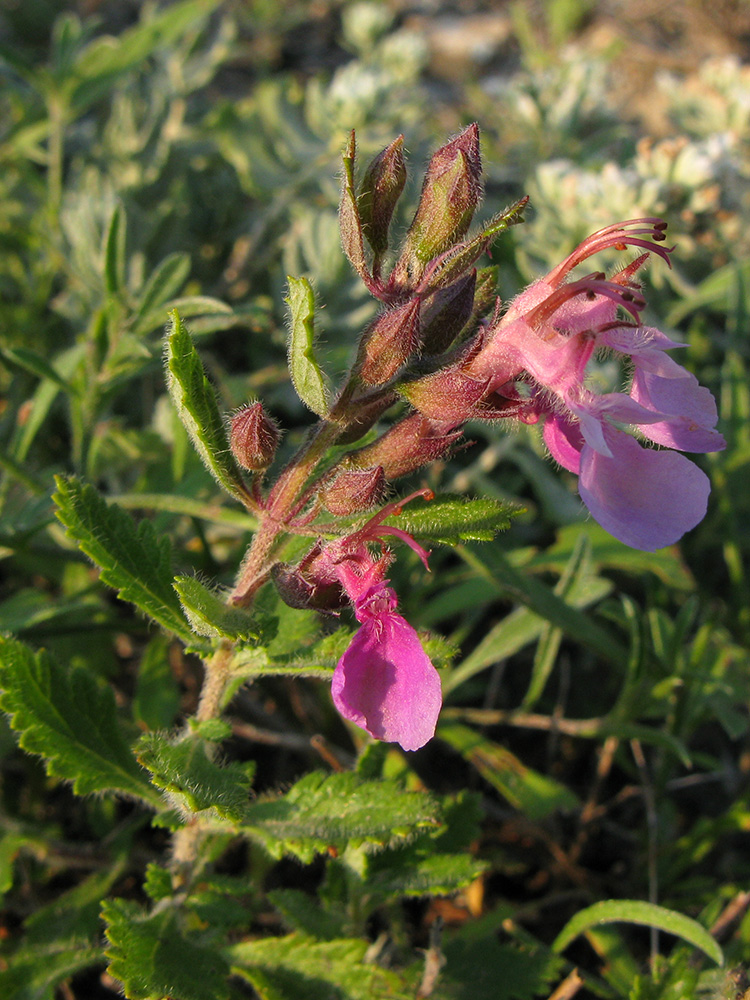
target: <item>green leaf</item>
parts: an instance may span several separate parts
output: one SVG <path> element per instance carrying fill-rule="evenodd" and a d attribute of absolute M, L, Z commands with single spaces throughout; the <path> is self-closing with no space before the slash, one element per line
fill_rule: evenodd
<path fill-rule="evenodd" d="M 395 525 L 416 537 L 453 545 L 466 540 L 485 541 L 492 540 L 498 532 L 505 530 L 510 526 L 511 518 L 521 513 L 521 508 L 489 497 L 470 499 L 460 496 L 443 495 L 423 504 L 413 502 L 403 508 L 401 514 L 387 518 L 383 523 Z"/>
<path fill-rule="evenodd" d="M 376 856 L 372 865 L 368 866 L 366 883 L 368 892 L 377 893 L 386 899 L 392 895 L 401 896 L 446 895 L 454 893 L 475 881 L 488 867 L 488 863 L 467 854 L 435 854 L 415 858 L 408 849 L 403 852 L 403 860 L 393 856 L 385 856 L 386 867 L 380 864 L 381 855 Z"/>
<path fill-rule="evenodd" d="M 229 952 L 234 972 L 250 982 L 262 1000 L 367 1000 L 386 997 L 390 1000 L 413 1000 L 417 982 L 407 983 L 396 973 L 364 961 L 368 944 L 365 940 L 345 939 L 321 942 L 295 934 L 285 937 L 243 942 L 232 947 Z"/>
<path fill-rule="evenodd" d="M 491 784 L 513 805 L 532 820 L 540 820 L 558 810 L 566 811 L 577 808 L 580 804 L 574 793 L 553 779 L 529 768 L 507 749 L 489 740 L 468 727 L 457 724 L 442 724 L 438 729 L 437 735 L 460 753 Z"/>
<path fill-rule="evenodd" d="M 560 959 L 545 948 L 534 944 L 498 942 L 498 931 L 506 914 L 501 915 L 491 912 L 478 920 L 469 921 L 455 933 L 445 935 L 443 950 L 445 962 L 431 1000 L 536 1000 L 550 995 L 550 983 L 559 975 L 563 965 Z"/>
<path fill-rule="evenodd" d="M 343 935 L 345 920 L 343 916 L 338 916 L 323 909 L 313 897 L 303 891 L 295 889 L 276 889 L 268 892 L 268 900 L 281 914 L 285 922 L 291 929 L 319 940 L 332 940 Z"/>
<path fill-rule="evenodd" d="M 253 763 L 234 763 L 221 767 L 208 756 L 205 741 L 195 736 L 187 736 L 173 743 L 161 734 L 149 733 L 141 737 L 135 748 L 137 758 L 152 774 L 152 781 L 156 786 L 181 797 L 189 810 L 195 812 L 211 809 L 221 817 L 233 821 L 238 821 L 246 815 L 254 767 Z"/>
<path fill-rule="evenodd" d="M 109 688 L 100 686 L 92 675 L 82 668 L 66 670 L 57 665 L 44 651 L 36 653 L 18 641 L 0 638 L 0 708 L 11 714 L 11 727 L 20 733 L 19 744 L 24 750 L 45 757 L 49 775 L 72 781 L 74 792 L 81 795 L 97 792 L 115 792 L 142 799 L 152 805 L 162 806 L 160 798 L 148 784 L 119 728 L 113 694 Z"/>
<path fill-rule="evenodd" d="M 136 316 L 136 322 L 165 303 L 182 288 L 190 272 L 191 261 L 188 253 L 171 253 L 158 264 L 146 283 L 140 294 Z"/>
<path fill-rule="evenodd" d="M 718 943 L 702 925 L 685 915 L 651 903 L 635 900 L 605 900 L 592 905 L 577 913 L 565 926 L 551 946 L 553 951 L 560 953 L 580 934 L 592 927 L 615 922 L 622 922 L 654 927 L 683 939 L 705 953 L 719 965 L 723 964 L 723 953 Z"/>
<path fill-rule="evenodd" d="M 339 773 L 327 776 L 319 772 L 314 772 L 299 780 L 284 797 L 254 801 L 248 806 L 243 824 L 247 833 L 262 844 L 273 857 L 281 857 L 285 853 L 292 853 L 307 863 L 330 847 L 342 849 L 351 841 L 370 845 L 371 849 L 396 844 L 439 822 L 439 808 L 436 802 L 426 793 L 406 791 L 395 781 L 362 781 L 353 773 Z"/>
<path fill-rule="evenodd" d="M 94 964 L 103 962 L 102 945 L 73 938 L 62 938 L 51 942 L 22 947 L 6 960 L 1 975 L 4 1000 L 54 1000 L 58 995 L 56 987 L 71 976 Z"/>
<path fill-rule="evenodd" d="M 497 593 L 513 599 L 526 606 L 551 624 L 559 627 L 574 640 L 591 649 L 608 662 L 621 667 L 626 666 L 628 661 L 627 650 L 613 634 L 593 621 L 591 617 L 567 603 L 542 582 L 514 567 L 497 546 L 480 555 L 477 550 L 461 546 L 458 553 Z"/>
<path fill-rule="evenodd" d="M 314 294 L 308 279 L 289 276 L 287 280 L 289 289 L 286 301 L 289 306 L 291 320 L 288 347 L 290 373 L 295 390 L 304 404 L 318 416 L 323 417 L 329 412 L 328 392 L 324 375 L 314 355 Z"/>
<path fill-rule="evenodd" d="M 109 973 L 122 983 L 125 995 L 130 1000 L 152 1000 L 170 997 L 176 1000 L 226 1000 L 229 996 L 228 978 L 229 970 L 228 964 L 218 951 L 205 946 L 196 936 L 188 939 L 178 925 L 176 913 L 167 909 L 149 915 L 134 903 L 118 899 L 103 903 L 102 915 L 107 923 Z"/>
<path fill-rule="evenodd" d="M 171 310 L 171 328 L 167 336 L 166 363 L 168 387 L 179 416 L 188 432 L 199 455 L 216 480 L 230 494 L 242 502 L 248 495 L 240 468 L 231 452 L 224 423 L 219 410 L 216 397 L 191 338 L 177 311 Z"/>
<path fill-rule="evenodd" d="M 104 254 L 104 272 L 106 293 L 111 296 L 119 296 L 123 291 L 125 284 L 125 258 L 126 218 L 124 209 L 121 204 L 117 204 L 112 212 L 105 237 Z"/>
<path fill-rule="evenodd" d="M 178 595 L 184 612 L 195 631 L 200 635 L 211 638 L 227 638 L 256 645 L 260 641 L 269 642 L 275 632 L 276 618 L 267 614 L 251 614 L 243 609 L 229 606 L 195 577 L 177 576 L 174 582 L 174 588 Z"/>
<path fill-rule="evenodd" d="M 32 350 L 24 347 L 0 347 L 0 357 L 6 365 L 14 365 L 22 368 L 42 379 L 46 379 L 68 393 L 74 394 L 75 390 L 71 386 L 56 370 L 48 361 Z"/>
<path fill-rule="evenodd" d="M 357 199 L 354 188 L 354 167 L 356 150 L 354 133 L 352 131 L 347 147 L 342 155 L 343 166 L 342 187 L 339 209 L 341 238 L 344 251 L 351 264 L 363 280 L 367 281 L 369 277 L 364 250 L 362 223 L 360 217 Z"/>
<path fill-rule="evenodd" d="M 170 558 L 170 544 L 167 537 L 158 537 L 151 523 L 145 520 L 137 525 L 127 513 L 114 505 L 108 505 L 93 486 L 72 478 L 56 477 L 57 491 L 52 497 L 58 508 L 57 515 L 69 534 L 100 569 L 102 581 L 117 590 L 122 599 L 131 602 L 165 628 L 189 642 L 193 637 L 182 614 L 178 598 L 172 586 L 173 576 Z"/>

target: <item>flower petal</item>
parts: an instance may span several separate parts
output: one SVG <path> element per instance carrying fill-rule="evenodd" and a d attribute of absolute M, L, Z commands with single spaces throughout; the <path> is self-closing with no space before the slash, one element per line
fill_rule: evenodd
<path fill-rule="evenodd" d="M 605 456 L 588 446 L 583 449 L 579 482 L 580 495 L 594 518 L 612 535 L 634 548 L 650 551 L 672 544 L 701 520 L 706 513 L 710 484 L 707 476 L 687 458 L 673 451 L 659 451 L 642 448 L 634 438 L 613 428 L 606 428 L 606 435 L 612 457 Z"/>
<path fill-rule="evenodd" d="M 442 696 L 439 676 L 423 648 L 416 632 L 402 616 L 389 612 L 364 621 L 336 667 L 332 685 L 332 695 L 335 706 L 342 716 L 364 729 L 376 739 L 398 743 L 406 750 L 417 750 L 433 737 L 442 701 Z"/>

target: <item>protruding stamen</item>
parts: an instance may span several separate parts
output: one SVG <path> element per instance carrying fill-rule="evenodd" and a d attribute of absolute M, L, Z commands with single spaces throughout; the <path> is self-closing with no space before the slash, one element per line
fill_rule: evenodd
<path fill-rule="evenodd" d="M 558 285 L 566 275 L 578 265 L 596 253 L 609 248 L 624 250 L 629 246 L 642 248 L 661 257 L 671 266 L 669 255 L 673 249 L 657 245 L 666 239 L 665 232 L 667 225 L 663 220 L 655 217 L 647 217 L 618 223 L 604 228 L 594 233 L 585 240 L 562 262 L 545 279 L 554 286 Z"/>

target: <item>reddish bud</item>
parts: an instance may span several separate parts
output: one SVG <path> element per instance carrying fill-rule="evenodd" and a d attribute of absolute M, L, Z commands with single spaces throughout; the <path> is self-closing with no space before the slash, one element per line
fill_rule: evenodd
<path fill-rule="evenodd" d="M 401 135 L 375 157 L 368 167 L 362 180 L 357 201 L 363 233 L 377 257 L 383 256 L 388 246 L 388 235 L 393 212 L 404 187 L 407 175 L 403 155 L 403 135 Z"/>
<path fill-rule="evenodd" d="M 235 458 L 242 467 L 250 471 L 259 471 L 268 467 L 274 458 L 280 435 L 277 426 L 266 414 L 260 402 L 255 402 L 243 408 L 230 419 L 230 447 Z"/>
<path fill-rule="evenodd" d="M 376 441 L 349 456 L 349 464 L 359 468 L 381 465 L 388 481 L 403 476 L 444 455 L 461 436 L 461 431 L 453 431 L 446 434 L 419 413 L 415 413 L 398 422 Z"/>
<path fill-rule="evenodd" d="M 335 516 L 346 516 L 363 512 L 372 508 L 384 500 L 386 489 L 386 478 L 382 465 L 364 469 L 342 469 L 322 493 L 321 498 L 327 510 Z"/>
<path fill-rule="evenodd" d="M 404 250 L 395 270 L 398 281 L 417 280 L 425 264 L 466 235 L 481 195 L 481 167 L 478 126 L 474 123 L 433 155 L 426 174 L 418 207 L 406 238 Z"/>
<path fill-rule="evenodd" d="M 383 391 L 375 393 L 373 398 L 356 398 L 350 406 L 354 413 L 345 428 L 336 440 L 336 445 L 351 444 L 359 440 L 396 401 L 397 397 L 393 391 Z"/>
<path fill-rule="evenodd" d="M 314 609 L 320 611 L 336 611 L 346 606 L 348 600 L 338 581 L 333 578 L 324 580 L 321 574 L 315 572 L 315 562 L 321 551 L 320 543 L 317 543 L 299 566 L 295 567 L 285 563 L 276 563 L 271 570 L 271 576 L 281 598 L 288 606 L 298 609 Z"/>
<path fill-rule="evenodd" d="M 453 343 L 471 317 L 474 304 L 476 277 L 476 271 L 472 271 L 449 286 L 434 293 L 423 310 L 422 325 L 422 350 L 425 355 L 434 355 L 443 352 Z"/>
<path fill-rule="evenodd" d="M 359 369 L 358 373 L 361 380 L 368 385 L 383 385 L 393 378 L 419 347 L 420 333 L 420 300 L 415 298 L 408 301 L 403 305 L 381 314 L 371 325 L 364 335 L 360 349 Z"/>

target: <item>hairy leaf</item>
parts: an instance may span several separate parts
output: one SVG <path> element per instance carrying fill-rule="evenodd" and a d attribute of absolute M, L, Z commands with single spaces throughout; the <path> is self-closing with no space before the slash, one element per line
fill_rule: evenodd
<path fill-rule="evenodd" d="M 95 792 L 116 792 L 142 799 L 153 805 L 161 806 L 161 799 L 150 786 L 120 731 L 112 691 L 99 685 L 95 678 L 83 668 L 67 670 L 57 665 L 44 651 L 37 653 L 18 641 L 0 638 L 0 708 L 11 714 L 11 727 L 20 733 L 19 744 L 24 750 L 45 757 L 48 774 L 72 781 L 74 792 L 83 795 Z"/>
<path fill-rule="evenodd" d="M 416 982 L 407 983 L 396 973 L 365 962 L 366 940 L 344 939 L 320 942 L 297 934 L 245 942 L 233 946 L 230 951 L 234 972 L 250 982 L 262 1000 L 311 1000 L 315 998 L 338 1000 L 371 1000 L 382 997 L 391 1000 L 414 1000 Z"/>
<path fill-rule="evenodd" d="M 217 481 L 229 494 L 242 501 L 247 494 L 241 470 L 230 449 L 225 425 L 219 410 L 215 392 L 209 381 L 193 342 L 176 309 L 170 313 L 171 325 L 167 338 L 166 355 L 166 371 L 168 388 L 180 418 L 188 432 L 198 453 L 208 469 Z"/>
<path fill-rule="evenodd" d="M 195 577 L 177 576 L 173 582 L 184 612 L 197 634 L 211 638 L 225 638 L 255 644 L 262 640 L 268 642 L 275 632 L 276 619 L 272 615 L 262 613 L 253 615 L 243 609 L 229 606 Z"/>
<path fill-rule="evenodd" d="M 394 781 L 362 781 L 353 773 L 339 773 L 327 776 L 319 772 L 314 772 L 299 780 L 285 796 L 252 802 L 246 810 L 243 825 L 249 835 L 261 842 L 272 856 L 279 857 L 290 852 L 306 862 L 330 847 L 343 848 L 349 841 L 363 842 L 375 849 L 403 841 L 426 827 L 434 826 L 439 820 L 438 804 L 426 793 L 405 791 Z"/>
<path fill-rule="evenodd" d="M 176 913 L 169 910 L 148 914 L 134 903 L 118 899 L 103 903 L 102 914 L 107 924 L 109 973 L 121 982 L 128 1000 L 152 1000 L 171 996 L 177 1000 L 224 1000 L 229 997 L 228 965 L 217 949 L 212 949 L 197 939 L 187 938 L 178 925 Z"/>
<path fill-rule="evenodd" d="M 136 746 L 137 759 L 152 773 L 152 781 L 158 787 L 182 797 L 190 810 L 196 812 L 212 808 L 219 816 L 238 822 L 246 813 L 254 764 L 234 763 L 221 767 L 208 757 L 205 741 L 196 736 L 187 736 L 174 744 L 161 734 L 149 733 L 141 737 Z"/>
<path fill-rule="evenodd" d="M 460 496 L 443 495 L 423 504 L 412 503 L 404 507 L 400 515 L 387 518 L 384 523 L 395 525 L 415 536 L 446 544 L 457 544 L 465 540 L 484 541 L 492 540 L 497 533 L 508 528 L 512 517 L 517 516 L 521 511 L 520 507 L 488 497 L 470 499 Z"/>
<path fill-rule="evenodd" d="M 67 529 L 69 535 L 100 569 L 102 581 L 117 590 L 122 599 L 131 602 L 165 628 L 188 641 L 193 637 L 181 612 L 180 603 L 172 586 L 173 574 L 171 567 L 169 539 L 158 536 L 149 521 L 143 521 L 137 525 L 127 513 L 114 505 L 108 505 L 94 487 L 73 478 L 56 477 L 57 491 L 53 497 L 58 509 L 57 516 Z"/>
<path fill-rule="evenodd" d="M 328 392 L 325 377 L 314 355 L 314 294 L 308 279 L 288 276 L 289 291 L 286 301 L 289 306 L 291 321 L 288 347 L 290 374 L 297 394 L 307 407 L 319 416 L 325 416 L 328 411 Z"/>

